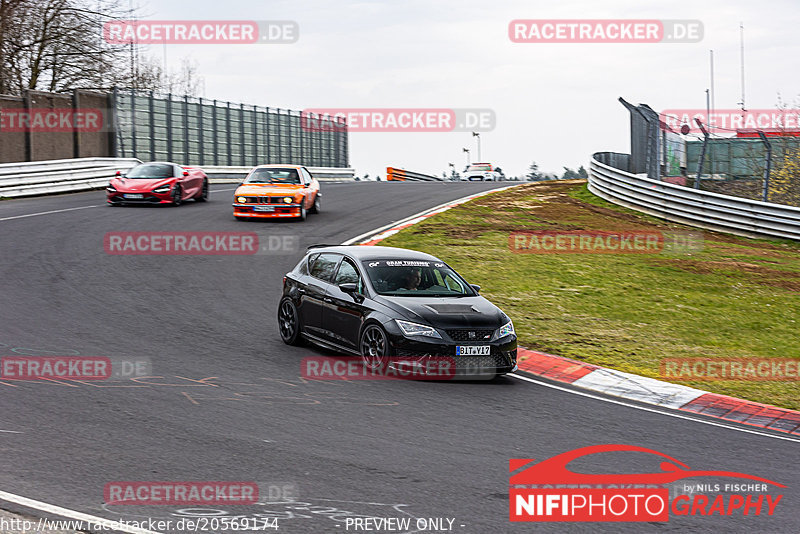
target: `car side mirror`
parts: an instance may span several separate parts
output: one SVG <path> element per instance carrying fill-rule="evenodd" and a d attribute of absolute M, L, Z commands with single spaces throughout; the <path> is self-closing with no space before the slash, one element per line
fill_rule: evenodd
<path fill-rule="evenodd" d="M 116 170 L 115 176 L 119 177 L 123 176 L 121 171 L 119 169 L 117 172 Z"/>
<path fill-rule="evenodd" d="M 350 295 L 355 301 L 360 302 L 364 300 L 364 296 L 358 292 L 358 287 L 356 283 L 345 283 L 338 286 L 341 291 Z"/>
<path fill-rule="evenodd" d="M 186 170 L 184 170 L 182 174 L 185 178 L 185 176 L 189 176 L 189 172 Z"/>
<path fill-rule="evenodd" d="M 351 294 L 355 294 L 357 291 L 357 284 L 353 283 L 345 283 L 338 286 L 340 290 L 346 293 Z"/>
<path fill-rule="evenodd" d="M 470 286 L 474 289 L 476 293 L 479 293 L 481 288 L 481 286 L 476 284 L 470 284 Z"/>

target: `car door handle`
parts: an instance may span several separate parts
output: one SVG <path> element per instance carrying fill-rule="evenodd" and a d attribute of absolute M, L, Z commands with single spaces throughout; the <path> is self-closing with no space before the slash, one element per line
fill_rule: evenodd
<path fill-rule="evenodd" d="M 297 293 L 301 295 L 302 295 L 306 294 L 306 290 L 301 288 L 299 288 L 298 290 L 297 288 Z"/>
<path fill-rule="evenodd" d="M 324 297 L 323 300 L 324 302 L 329 303 L 333 303 L 333 299 L 328 297 Z"/>

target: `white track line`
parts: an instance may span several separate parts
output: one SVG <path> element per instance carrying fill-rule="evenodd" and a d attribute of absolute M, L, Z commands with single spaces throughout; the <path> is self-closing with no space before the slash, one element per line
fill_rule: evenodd
<path fill-rule="evenodd" d="M 65 212 L 70 211 L 99 207 L 102 205 L 92 205 L 80 207 L 68 208 L 57 210 L 48 211 L 22 215 L 0 218 L 0 221 L 12 220 L 17 219 L 50 214 Z"/>
<path fill-rule="evenodd" d="M 86 206 L 47 211 L 15 216 L 0 218 L 0 222 L 3 221 L 18 219 L 42 215 L 52 214 L 84 209 L 100 207 L 105 205 L 89 205 L 91 206 Z M 216 192 L 220 192 L 235 191 L 236 187 L 232 189 L 215 189 L 211 190 L 212 193 Z"/>
<path fill-rule="evenodd" d="M 800 438 L 793 438 L 789 436 L 776 435 L 747 428 L 742 428 L 712 421 L 693 417 L 676 412 L 656 409 L 607 398 L 590 393 L 564 387 L 538 380 L 528 377 L 511 373 L 506 376 L 519 379 L 524 381 L 570 393 L 606 402 L 640 410 L 714 426 L 720 427 L 741 432 L 749 433 L 771 438 L 800 443 Z"/>
<path fill-rule="evenodd" d="M 79 521 L 87 523 L 104 525 L 103 530 L 109 530 L 134 534 L 159 534 L 157 532 L 135 527 L 117 522 L 117 521 L 90 515 L 20 496 L 10 493 L 0 491 L 0 499 L 27 507 Z M 88 528 L 87 524 L 84 528 Z"/>

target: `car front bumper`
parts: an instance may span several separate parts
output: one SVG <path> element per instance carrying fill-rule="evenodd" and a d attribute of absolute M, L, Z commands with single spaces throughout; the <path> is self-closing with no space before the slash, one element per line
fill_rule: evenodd
<path fill-rule="evenodd" d="M 239 217 L 264 218 L 289 218 L 301 216 L 301 204 L 248 204 L 232 203 L 234 216 Z M 274 208 L 274 211 L 256 211 L 256 207 L 264 207 L 266 206 Z"/>
<path fill-rule="evenodd" d="M 442 339 L 419 336 L 404 336 L 397 328 L 393 328 L 385 324 L 393 354 L 398 358 L 419 359 L 447 358 L 455 364 L 455 375 L 459 377 L 490 378 L 498 374 L 504 374 L 515 371 L 517 367 L 517 339 L 515 335 L 510 335 L 505 337 L 484 342 L 458 342 L 451 339 Z M 489 354 L 477 356 L 464 356 L 456 354 L 458 346 L 464 347 L 475 346 L 489 346 Z"/>
<path fill-rule="evenodd" d="M 142 191 L 132 192 L 119 191 L 112 193 L 107 191 L 107 202 L 110 204 L 170 204 L 173 202 L 171 190 L 165 193 L 141 192 Z M 142 198 L 126 198 L 126 196 L 131 194 L 142 195 Z"/>

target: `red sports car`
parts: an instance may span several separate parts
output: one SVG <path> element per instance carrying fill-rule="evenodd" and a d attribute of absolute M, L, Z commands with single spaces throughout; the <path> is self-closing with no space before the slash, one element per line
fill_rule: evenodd
<path fill-rule="evenodd" d="M 110 182 L 107 188 L 107 201 L 110 205 L 135 204 L 171 204 L 178 207 L 184 200 L 193 199 L 204 203 L 208 198 L 209 191 L 208 178 L 202 169 L 195 167 L 187 167 L 167 162 L 151 162 L 137 165 L 124 174 L 120 170 Z"/>

